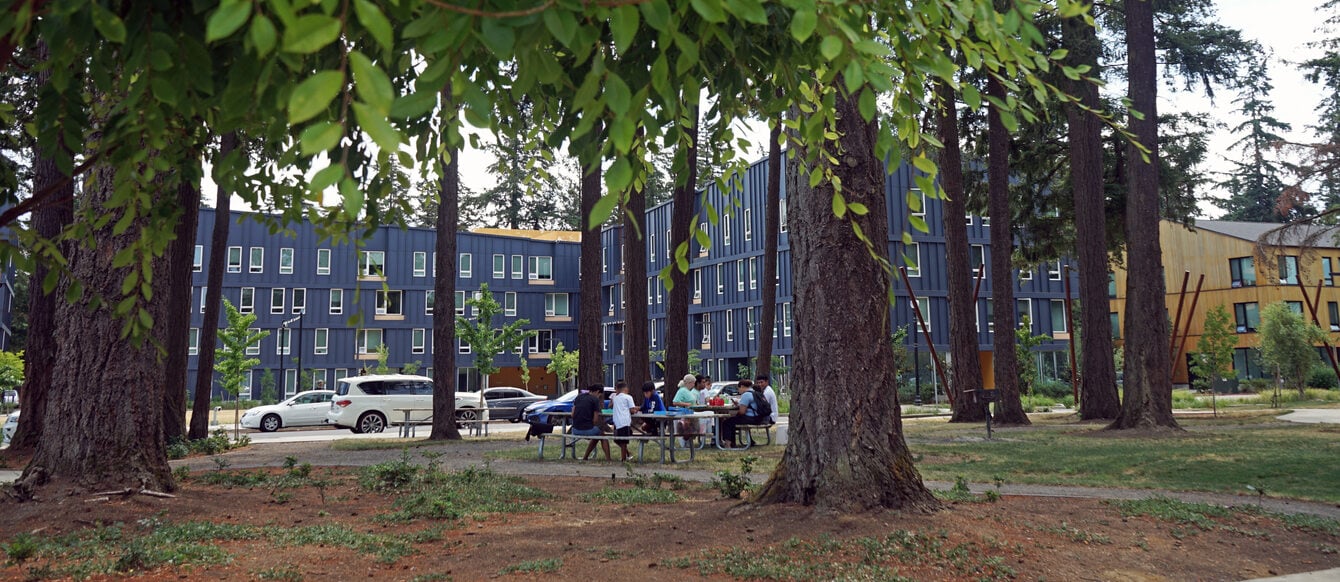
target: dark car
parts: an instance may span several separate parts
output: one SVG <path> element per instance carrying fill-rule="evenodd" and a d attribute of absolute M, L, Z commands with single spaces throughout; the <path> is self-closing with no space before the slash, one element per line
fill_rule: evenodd
<path fill-rule="evenodd" d="M 533 403 L 547 401 L 546 397 L 532 393 L 523 389 L 512 387 L 495 387 L 484 390 L 484 396 L 492 419 L 507 419 L 518 423 L 522 418 L 522 413 L 525 408 Z"/>
<path fill-rule="evenodd" d="M 546 400 L 529 404 L 522 412 L 523 420 L 533 425 L 551 425 L 548 414 L 552 412 L 571 412 L 574 401 L 581 390 L 572 390 L 553 400 Z M 613 394 L 614 388 L 606 386 L 604 390 L 606 401 Z"/>

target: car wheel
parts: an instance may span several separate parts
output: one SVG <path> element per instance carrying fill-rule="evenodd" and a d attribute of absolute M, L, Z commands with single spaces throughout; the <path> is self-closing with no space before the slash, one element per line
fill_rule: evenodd
<path fill-rule="evenodd" d="M 364 433 L 380 433 L 386 428 L 386 420 L 380 413 L 374 412 L 369 412 L 364 414 L 358 419 L 357 426 L 357 432 Z"/>
<path fill-rule="evenodd" d="M 259 425 L 260 430 L 264 432 L 273 432 L 282 427 L 282 419 L 277 415 L 273 414 L 269 414 L 263 417 Z"/>
<path fill-rule="evenodd" d="M 475 410 L 467 408 L 457 411 L 457 416 L 458 420 L 473 421 L 477 419 L 477 414 Z"/>
<path fill-rule="evenodd" d="M 519 423 L 523 420 L 522 413 L 518 412 L 516 416 L 510 419 L 511 424 L 512 423 Z"/>

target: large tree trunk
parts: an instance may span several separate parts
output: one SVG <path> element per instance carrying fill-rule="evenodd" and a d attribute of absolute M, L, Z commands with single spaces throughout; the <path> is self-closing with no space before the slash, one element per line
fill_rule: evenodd
<path fill-rule="evenodd" d="M 685 266 L 696 258 L 695 246 L 689 234 L 697 215 L 695 211 L 697 172 L 697 156 L 699 125 L 699 109 L 695 106 L 688 108 L 688 113 L 692 118 L 687 128 L 681 128 L 684 134 L 680 140 L 680 147 L 684 149 L 686 162 L 684 174 L 677 177 L 673 195 L 671 226 L 672 251 L 677 258 L 681 245 L 685 245 Z M 670 386 L 689 371 L 688 366 L 688 355 L 690 343 L 689 305 L 692 290 L 689 271 L 680 269 L 676 258 L 670 272 L 671 287 L 668 293 L 665 340 L 664 378 L 666 382 L 667 398 L 673 397 Z"/>
<path fill-rule="evenodd" d="M 1067 104 L 1071 176 L 1076 219 L 1075 230 L 1085 235 L 1076 238 L 1076 249 L 1080 279 L 1081 326 L 1084 333 L 1081 358 L 1080 415 L 1082 419 L 1113 419 L 1120 413 L 1120 403 L 1116 385 L 1111 323 L 1108 314 L 1107 276 L 1108 272 L 1101 122 L 1096 116 L 1073 104 Z M 1063 21 L 1064 42 L 1070 50 L 1070 66 L 1087 65 L 1091 67 L 1090 76 L 1097 78 L 1099 42 L 1095 28 L 1077 17 Z M 1069 84 L 1071 93 L 1079 97 L 1083 106 L 1096 110 L 1101 107 L 1097 85 L 1082 78 Z"/>
<path fill-rule="evenodd" d="M 890 341 L 890 278 L 879 262 L 887 259 L 888 229 L 884 163 L 873 154 L 877 123 L 862 121 L 854 97 L 840 96 L 835 100 L 841 160 L 834 167 L 847 202 L 864 204 L 869 212 L 862 216 L 835 217 L 832 207 L 833 185 L 826 182 L 812 189 L 800 167 L 808 153 L 798 146 L 789 161 L 787 174 L 796 324 L 792 411 L 789 427 L 789 441 L 783 457 L 757 498 L 762 503 L 791 502 L 847 512 L 880 507 L 930 511 L 940 505 L 925 487 L 904 441 L 896 387 L 898 381 Z M 868 248 L 854 230 L 852 222 L 859 225 L 874 246 Z"/>
<path fill-rule="evenodd" d="M 1130 117 L 1128 125 L 1137 140 L 1149 150 L 1147 161 L 1133 145 L 1128 149 L 1129 189 L 1126 209 L 1127 261 L 1128 266 L 1125 332 L 1125 393 L 1120 414 L 1110 427 L 1116 429 L 1178 427 L 1172 414 L 1169 321 L 1165 300 L 1165 285 L 1159 233 L 1158 143 L 1156 99 L 1157 86 L 1152 3 L 1148 0 L 1134 0 L 1126 3 L 1129 83 L 1132 110 L 1144 115 Z"/>
<path fill-rule="evenodd" d="M 646 198 L 643 191 L 635 189 L 630 194 L 623 217 L 622 238 L 625 255 L 625 272 L 623 281 L 629 298 L 624 312 L 625 320 L 623 337 L 624 373 L 622 379 L 628 383 L 631 391 L 641 398 L 640 385 L 649 378 L 649 353 L 647 264 L 648 252 L 645 231 Z"/>
<path fill-rule="evenodd" d="M 596 205 L 601 197 L 602 183 L 601 161 L 598 147 L 589 147 L 590 153 L 581 159 L 584 174 L 581 183 L 580 217 L 581 223 L 579 303 L 578 339 L 579 351 L 577 380 L 579 388 L 594 384 L 603 384 L 603 355 L 600 322 L 601 312 L 601 256 L 602 252 L 601 227 L 603 221 L 593 221 L 592 215 Z M 592 130 L 595 136 L 601 135 L 602 131 L 598 128 Z"/>
<path fill-rule="evenodd" d="M 58 345 L 54 332 L 56 308 L 63 300 L 67 282 L 63 275 L 56 286 L 48 293 L 43 285 L 51 270 L 48 265 L 52 258 L 35 250 L 34 270 L 30 278 L 29 305 L 29 328 L 25 356 L 25 380 L 19 392 L 22 414 L 10 444 L 11 451 L 32 451 L 40 441 Z M 48 195 L 53 202 L 33 212 L 31 222 L 36 235 L 43 241 L 54 241 L 73 220 L 74 185 L 60 171 L 52 155 L 44 155 L 40 148 L 34 147 L 32 195 Z M 36 86 L 43 86 L 50 77 L 49 69 L 39 69 Z M 38 44 L 39 59 L 46 60 L 45 42 Z M 65 252 L 64 245 L 58 245 L 52 250 Z"/>
<path fill-rule="evenodd" d="M 208 437 L 208 418 L 213 389 L 215 352 L 222 308 L 222 290 L 225 271 L 227 244 L 231 220 L 231 189 L 216 178 L 219 187 L 216 198 L 209 256 L 205 266 L 207 277 L 201 333 L 197 361 L 197 373 L 189 432 L 189 439 L 196 440 Z M 221 138 L 218 159 L 214 165 L 216 172 L 228 157 L 238 148 L 239 140 L 236 132 L 226 132 Z"/>
<path fill-rule="evenodd" d="M 986 419 L 986 410 L 978 398 L 982 385 L 977 326 L 977 306 L 975 301 L 965 220 L 966 206 L 955 94 L 946 83 L 937 83 L 940 100 L 937 121 L 939 138 L 943 144 L 939 165 L 940 184 L 946 195 L 943 205 L 943 223 L 946 251 L 950 352 L 952 356 L 952 386 L 946 388 L 955 392 L 951 422 L 978 422 Z"/>
<path fill-rule="evenodd" d="M 1020 397 L 1015 336 L 1016 323 L 1013 267 L 1011 257 L 1013 246 L 1009 192 L 1009 164 L 1010 136 L 1003 123 L 996 106 L 992 105 L 989 111 L 988 134 L 988 212 L 990 219 L 991 259 L 990 267 L 993 308 L 993 362 L 996 396 L 995 420 L 1002 424 L 1032 424 L 1023 408 Z M 989 77 L 987 83 L 987 95 L 1003 100 L 1006 96 L 1003 86 L 995 77 Z"/>
<path fill-rule="evenodd" d="M 456 353 L 456 308 L 455 301 L 457 265 L 457 239 L 460 183 L 459 176 L 459 148 L 449 146 L 446 154 L 450 159 L 442 166 L 435 240 L 433 340 L 432 360 L 434 369 L 433 409 L 432 426 L 429 440 L 460 440 L 461 436 L 455 421 L 455 394 L 457 390 Z M 451 112 L 449 117 L 455 118 L 454 105 L 450 100 L 451 92 L 449 88 L 443 91 L 443 108 Z M 443 138 L 449 140 L 453 137 L 448 135 Z"/>
<path fill-rule="evenodd" d="M 122 234 L 113 233 L 116 219 L 90 231 L 88 240 L 73 246 L 66 255 L 71 276 L 85 286 L 82 298 L 73 302 L 61 301 L 56 310 L 55 337 L 60 338 L 40 441 L 30 463 L 14 487 L 21 498 L 33 498 L 43 489 L 63 492 L 130 488 L 169 491 L 175 488 L 168 464 L 163 436 L 163 387 L 168 377 L 164 359 L 152 341 L 122 336 L 123 320 L 113 314 L 127 269 L 111 267 L 114 255 L 136 243 L 153 213 L 146 211 Z M 124 210 L 109 208 L 115 186 L 115 171 L 103 165 L 93 169 L 84 191 L 82 207 L 95 216 L 120 214 Z M 155 297 L 167 297 L 171 280 L 167 275 L 170 258 L 165 253 L 149 262 L 153 277 L 152 290 Z M 169 320 L 166 301 L 150 301 L 143 304 L 157 328 Z M 167 192 L 159 192 L 155 199 L 167 198 Z"/>
<path fill-rule="evenodd" d="M 758 327 L 758 344 L 756 360 L 756 370 L 758 374 L 771 375 L 771 369 L 776 310 L 777 278 L 780 217 L 781 147 L 778 143 L 781 135 L 781 120 L 777 119 L 770 131 L 768 155 L 768 179 L 765 193 L 764 232 L 764 246 L 762 260 L 761 306 Z"/>
<path fill-rule="evenodd" d="M 166 369 L 168 374 L 163 394 L 164 418 L 164 438 L 169 441 L 187 436 L 186 417 L 186 406 L 188 346 L 187 338 L 191 324 L 192 276 L 192 259 L 198 224 L 200 201 L 199 178 L 182 172 L 182 182 L 177 185 L 177 201 L 180 212 L 174 239 L 169 245 L 165 254 L 169 259 L 169 271 L 159 275 L 169 278 L 167 304 L 168 316 L 161 326 L 156 326 L 156 336 L 167 351 Z"/>

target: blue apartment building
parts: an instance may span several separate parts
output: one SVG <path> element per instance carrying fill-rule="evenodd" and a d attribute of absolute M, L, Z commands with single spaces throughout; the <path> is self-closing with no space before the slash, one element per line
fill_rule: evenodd
<path fill-rule="evenodd" d="M 714 184 L 698 200 L 699 228 L 709 234 L 712 244 L 706 248 L 690 243 L 690 349 L 698 349 L 702 371 L 718 379 L 735 379 L 753 361 L 761 334 L 772 334 L 775 352 L 790 367 L 795 329 L 793 317 L 789 238 L 786 225 L 786 204 L 781 205 L 776 321 L 759 322 L 767 159 L 750 166 L 738 190 L 724 193 Z M 890 251 L 897 266 L 904 252 L 916 266 L 907 272 L 935 345 L 943 358 L 948 356 L 947 268 L 942 200 L 922 198 L 921 211 L 910 214 L 905 194 L 916 191 L 911 167 L 902 163 L 886 178 Z M 653 353 L 664 349 L 665 319 L 668 296 L 656 274 L 670 262 L 670 220 L 673 201 L 647 210 L 644 232 L 647 240 L 649 278 L 645 283 L 623 281 L 621 227 L 608 227 L 603 231 L 602 300 L 606 310 L 602 315 L 602 333 L 608 382 L 620 377 L 623 364 L 622 334 L 626 301 L 646 299 L 649 307 L 649 348 Z M 1041 376 L 1055 378 L 1067 376 L 1069 368 L 1066 319 L 1064 313 L 1063 262 L 1058 261 L 1014 272 L 1017 322 L 1027 314 L 1035 334 L 1053 336 L 1036 352 Z M 904 286 L 895 280 L 896 305 L 891 328 L 907 327 L 907 350 L 920 363 L 906 381 L 922 383 L 929 397 L 936 381 L 929 353 Z M 979 354 L 986 386 L 994 386 L 992 367 L 992 289 L 989 274 L 982 281 L 977 306 Z M 966 215 L 972 264 L 962 266 L 976 275 L 990 261 L 989 220 L 982 216 Z M 923 233 L 911 227 L 911 215 L 925 219 L 931 232 Z M 703 199 L 716 210 L 719 220 L 712 224 L 703 206 Z M 903 244 L 903 232 L 911 232 L 912 244 Z M 653 364 L 652 374 L 659 377 L 661 370 Z"/>

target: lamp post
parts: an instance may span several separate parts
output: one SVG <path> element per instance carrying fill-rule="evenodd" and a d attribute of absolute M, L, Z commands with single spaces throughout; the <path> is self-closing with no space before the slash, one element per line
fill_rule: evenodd
<path fill-rule="evenodd" d="M 282 322 L 279 332 L 279 344 L 277 351 L 280 356 L 280 376 L 279 383 L 284 397 L 288 397 L 285 363 L 289 353 L 285 348 L 290 344 L 289 332 L 289 327 L 292 323 L 301 321 L 302 313 L 297 316 L 289 319 Z M 298 373 L 300 376 L 301 370 L 301 364 L 299 358 L 299 368 Z"/>

